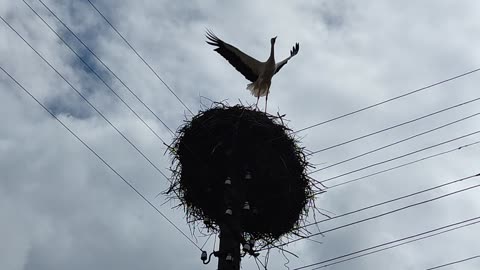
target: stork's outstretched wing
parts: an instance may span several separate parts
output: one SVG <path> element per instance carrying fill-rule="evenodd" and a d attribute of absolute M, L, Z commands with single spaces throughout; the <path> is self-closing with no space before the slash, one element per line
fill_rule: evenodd
<path fill-rule="evenodd" d="M 214 50 L 224 57 L 233 67 L 245 76 L 245 78 L 252 82 L 256 81 L 262 69 L 263 63 L 244 53 L 237 48 L 223 41 L 213 34 L 211 31 L 207 30 L 206 36 L 208 40 L 207 43 L 218 48 L 214 49 Z"/>
<path fill-rule="evenodd" d="M 295 45 L 290 52 L 290 56 L 283 60 L 283 61 L 276 63 L 275 75 L 288 61 L 289 60 L 298 53 L 299 49 L 299 43 L 296 43 Z"/>

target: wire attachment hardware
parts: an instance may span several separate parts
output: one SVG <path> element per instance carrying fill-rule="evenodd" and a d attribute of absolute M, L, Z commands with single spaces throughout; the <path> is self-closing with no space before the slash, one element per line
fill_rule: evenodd
<path fill-rule="evenodd" d="M 250 210 L 250 205 L 248 201 L 245 201 L 243 208 L 243 210 L 248 210 L 246 211 Z"/>
<path fill-rule="evenodd" d="M 208 256 L 206 251 L 202 251 L 201 256 L 201 260 L 205 262 L 206 261 Z"/>
<path fill-rule="evenodd" d="M 215 251 L 211 253 L 210 254 L 208 257 L 208 261 L 207 258 L 207 252 L 202 250 L 201 259 L 205 265 L 209 263 L 211 259 L 212 255 L 213 255 L 217 256 L 218 254 L 216 253 L 219 253 Z"/>

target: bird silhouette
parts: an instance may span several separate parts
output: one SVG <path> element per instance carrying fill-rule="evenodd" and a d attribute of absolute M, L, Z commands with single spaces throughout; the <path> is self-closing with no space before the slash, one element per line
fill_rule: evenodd
<path fill-rule="evenodd" d="M 238 71 L 245 76 L 247 80 L 252 81 L 246 86 L 253 96 L 257 97 L 256 107 L 258 108 L 258 104 L 259 98 L 265 96 L 265 113 L 267 110 L 267 105 L 270 89 L 272 77 L 294 56 L 299 52 L 299 43 L 295 44 L 290 52 L 290 56 L 279 62 L 275 62 L 274 46 L 277 37 L 273 37 L 270 41 L 271 45 L 269 58 L 264 63 L 246 54 L 234 46 L 223 41 L 210 31 L 207 30 L 206 35 L 208 44 L 216 47 L 214 50 L 222 56 Z"/>

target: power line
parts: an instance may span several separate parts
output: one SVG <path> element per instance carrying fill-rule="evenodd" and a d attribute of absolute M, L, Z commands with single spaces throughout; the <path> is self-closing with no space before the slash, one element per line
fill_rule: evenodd
<path fill-rule="evenodd" d="M 480 187 L 480 183 L 472 186 L 444 194 L 440 196 L 435 197 L 415 203 L 411 204 L 398 208 L 372 216 L 358 220 L 342 225 L 328 229 L 318 233 L 311 234 L 307 237 L 300 238 L 275 246 L 276 247 L 281 247 L 301 240 L 307 238 L 313 237 L 319 235 L 323 235 L 327 233 L 341 229 L 361 223 L 382 217 L 388 215 L 404 210 L 417 206 L 431 202 L 466 191 Z M 480 176 L 480 173 L 474 176 Z"/>
<path fill-rule="evenodd" d="M 342 214 L 326 219 L 315 222 L 299 227 L 299 229 L 310 227 L 310 226 L 319 224 L 324 222 L 329 221 L 357 213 L 370 209 L 387 204 L 397 201 L 401 200 L 418 195 L 424 193 L 437 189 L 457 183 L 473 178 L 480 176 L 480 174 L 476 174 L 451 181 L 438 185 L 418 191 L 416 192 L 401 196 L 378 203 L 371 205 L 355 210 Z"/>
<path fill-rule="evenodd" d="M 211 233 L 208 237 L 204 243 L 201 247 L 200 250 L 204 250 L 203 249 L 210 239 L 212 235 L 215 235 L 215 233 Z"/>
<path fill-rule="evenodd" d="M 442 234 L 456 230 L 479 223 L 480 223 L 480 216 L 472 218 L 440 227 L 398 239 L 387 242 L 342 255 L 307 265 L 295 268 L 292 270 L 298 270 L 307 268 L 323 264 L 330 262 L 337 261 L 337 262 L 311 269 L 312 270 L 317 269 L 361 257 L 402 245 L 432 237 L 437 235 Z M 375 249 L 379 249 L 371 252 L 366 253 L 340 261 L 336 260 L 349 257 L 358 254 Z M 392 246 L 380 249 L 379 248 L 404 241 L 406 240 L 410 240 L 405 242 Z"/>
<path fill-rule="evenodd" d="M 328 190 L 354 182 L 374 176 L 380 174 L 387 172 L 407 166 L 416 163 L 429 159 L 447 154 L 456 151 L 475 145 L 480 143 L 480 141 L 477 141 L 472 143 L 461 146 L 456 148 L 431 155 L 418 159 L 405 163 L 386 169 L 370 174 L 339 183 L 331 186 L 327 186 Z M 324 191 L 320 192 L 323 193 Z"/>
<path fill-rule="evenodd" d="M 261 270 L 261 269 L 258 263 L 259 259 L 256 257 L 254 257 L 255 262 L 257 266 L 257 269 L 260 270 Z"/>
<path fill-rule="evenodd" d="M 194 114 L 188 107 L 172 89 L 158 74 L 151 66 L 138 52 L 127 40 L 113 25 L 95 5 L 89 0 L 87 0 L 88 2 L 96 11 L 107 23 L 121 38 L 130 48 L 154 74 L 164 85 L 176 98 L 193 116 Z"/>
<path fill-rule="evenodd" d="M 462 118 L 439 126 L 416 134 L 400 140 L 394 142 L 377 148 L 363 153 L 347 159 L 340 161 L 324 167 L 318 169 L 315 171 L 320 171 L 339 165 L 359 158 L 370 154 L 387 148 L 404 142 L 424 135 L 441 129 L 460 122 L 467 120 L 476 116 L 480 115 L 480 113 L 476 113 Z"/>
<path fill-rule="evenodd" d="M 322 233 L 317 233 L 309 235 L 309 237 L 312 237 L 318 235 L 323 234 L 337 230 L 354 225 L 378 218 L 407 209 L 420 205 L 434 201 L 453 195 L 470 190 L 476 188 L 480 187 L 480 183 L 469 187 L 454 191 L 455 192 L 450 192 L 440 196 L 435 197 L 422 201 L 402 207 L 392 210 L 366 218 L 349 223 L 332 228 L 321 232 Z M 480 174 L 478 174 L 474 176 L 480 176 Z"/>
<path fill-rule="evenodd" d="M 169 181 L 171 181 L 151 160 L 120 131 L 111 121 L 106 118 L 104 114 L 99 111 L 84 95 L 76 88 L 49 62 L 21 35 L 0 15 L 0 19 L 28 45 L 47 65 L 55 71 L 57 75 L 65 81 L 82 99 L 102 117 L 111 127 L 115 129 L 118 134 L 120 135 L 146 160 L 164 177 Z"/>
<path fill-rule="evenodd" d="M 120 101 L 139 119 L 163 144 L 167 144 L 151 127 L 139 114 L 128 105 L 124 99 L 120 97 L 116 91 L 109 85 L 107 83 L 94 69 L 91 65 L 86 62 L 57 32 L 30 6 L 25 0 L 22 0 L 38 18 L 61 40 L 66 47 L 70 49 L 83 64 L 102 82 Z M 137 96 L 133 92 L 129 91 L 135 96 Z"/>
<path fill-rule="evenodd" d="M 442 268 L 448 266 L 449 266 L 460 263 L 471 260 L 475 259 L 480 258 L 480 255 L 476 255 L 478 256 L 474 256 L 467 258 L 451 262 L 440 265 L 430 268 L 429 268 L 425 270 L 430 270 Z"/>
<path fill-rule="evenodd" d="M 476 221 L 469 223 L 465 224 L 452 228 L 442 231 L 421 237 L 390 246 L 386 247 L 359 255 L 328 264 L 318 267 L 311 269 L 312 270 L 323 268 L 348 261 L 373 254 L 390 249 L 400 246 L 415 242 L 429 238 L 439 235 L 443 234 L 463 228 L 474 225 L 480 223 L 480 221 Z"/>
<path fill-rule="evenodd" d="M 391 98 L 385 100 L 368 106 L 348 113 L 330 119 L 305 127 L 294 132 L 296 133 L 301 132 L 321 125 L 340 119 L 349 116 L 366 110 L 372 108 L 389 102 L 421 91 L 431 88 L 435 86 L 440 85 L 445 83 L 471 74 L 480 71 L 480 67 L 476 69 L 472 70 L 449 78 L 429 85 L 406 93 L 395 97 Z"/>
<path fill-rule="evenodd" d="M 150 113 L 154 115 L 157 120 L 162 123 L 165 128 L 173 135 L 175 135 L 175 133 L 158 115 L 133 92 L 130 87 L 126 85 L 126 83 L 117 76 L 116 73 L 111 70 L 89 47 L 89 46 L 82 41 L 75 32 L 73 32 L 53 11 L 41 0 L 37 0 L 67 29 L 96 59 L 125 87 Z M 21 0 L 28 6 L 63 42 L 81 61 L 85 64 L 99 77 L 97 73 L 75 52 L 55 30 L 54 31 L 47 22 L 24 1 L 26 0 Z M 149 125 L 140 118 L 141 121 L 158 137 L 157 133 L 152 130 Z M 159 139 L 163 142 L 166 147 L 168 144 L 164 142 L 160 137 Z M 106 86 L 113 91 L 108 85 Z M 100 79 L 106 84 L 100 77 Z"/>
<path fill-rule="evenodd" d="M 132 95 L 153 115 L 154 115 L 157 120 L 173 135 L 174 133 L 168 125 L 134 92 L 130 87 L 126 85 L 126 83 L 122 80 L 110 69 L 108 65 L 107 65 L 91 50 L 89 46 L 82 41 L 75 32 L 73 32 L 51 9 L 41 0 L 37 0 L 66 28 L 66 29 L 88 50 L 94 58 L 102 64 L 104 68 L 108 70 Z M 58 36 L 68 48 L 74 52 L 77 57 L 85 64 L 98 76 L 98 74 L 94 71 L 92 69 L 67 43 L 39 14 L 24 0 L 22 0 L 52 31 Z"/>
<path fill-rule="evenodd" d="M 471 103 L 475 102 L 480 100 L 480 97 L 474 99 L 468 100 L 446 108 L 437 111 L 406 121 L 386 128 L 357 137 L 337 144 L 317 150 L 307 154 L 308 155 L 312 155 L 344 145 L 353 142 L 384 132 L 401 126 L 415 122 L 446 111 Z"/>
<path fill-rule="evenodd" d="M 0 65 L 0 69 L 9 77 L 37 103 L 55 119 L 72 135 L 88 149 L 92 153 L 106 166 L 128 185 L 134 192 L 138 195 L 149 205 L 158 213 L 165 219 L 178 231 L 186 238 L 196 247 L 201 250 L 199 246 L 191 239 L 176 225 L 164 214 L 154 205 L 140 192 L 125 178 L 117 171 L 104 159 L 74 132 L 65 124 L 51 111 L 33 95 Z"/>
<path fill-rule="evenodd" d="M 327 179 L 319 182 L 323 183 L 348 175 L 357 172 L 373 167 L 386 163 L 402 158 L 408 156 L 424 151 L 430 149 L 455 141 L 461 139 L 480 133 L 480 130 L 476 130 L 478 131 L 473 132 L 448 140 L 423 148 L 398 156 L 379 162 L 375 163 L 344 173 Z M 311 172 L 308 174 L 310 175 L 319 171 L 320 170 L 316 170 Z"/>

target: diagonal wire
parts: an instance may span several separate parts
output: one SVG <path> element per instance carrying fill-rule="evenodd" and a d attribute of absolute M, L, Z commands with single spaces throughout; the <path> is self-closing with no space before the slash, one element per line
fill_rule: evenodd
<path fill-rule="evenodd" d="M 138 113 L 129 106 L 123 98 L 119 96 L 117 92 L 97 73 L 93 67 L 84 60 L 50 25 L 28 4 L 25 0 L 22 0 L 38 18 L 63 42 L 63 44 L 67 46 L 77 57 L 103 84 L 130 110 L 156 137 L 164 144 L 166 143 L 151 127 Z"/>
<path fill-rule="evenodd" d="M 457 183 L 473 178 L 480 176 L 480 174 L 476 174 L 461 178 L 438 185 L 418 191 L 401 196 L 378 203 L 374 204 L 364 207 L 342 214 L 326 219 L 321 220 L 308 224 L 299 227 L 298 229 L 306 228 L 315 225 L 328 221 L 329 221 L 343 217 L 360 212 L 380 206 L 411 197 L 424 193 L 437 189 Z"/>
<path fill-rule="evenodd" d="M 158 74 L 151 66 L 138 52 L 116 28 L 93 3 L 89 0 L 87 0 L 88 2 L 96 11 L 107 23 L 121 38 L 130 48 L 142 61 L 153 73 L 164 85 L 176 98 L 193 116 L 194 114 L 188 107 L 172 89 Z"/>
<path fill-rule="evenodd" d="M 422 201 L 402 207 L 398 208 L 379 214 L 366 218 L 342 225 L 323 231 L 319 233 L 315 233 L 308 236 L 311 237 L 318 235 L 321 235 L 344 228 L 361 223 L 381 217 L 394 213 L 407 209 L 420 205 L 435 201 L 450 196 L 473 189 L 480 187 L 480 183 L 472 186 L 451 192 L 445 194 L 440 196 L 435 197 Z M 289 243 L 297 241 L 302 240 L 302 238 L 295 240 L 293 240 Z M 475 175 L 480 177 L 480 174 Z"/>
<path fill-rule="evenodd" d="M 455 227 L 434 233 L 414 239 L 383 248 L 352 257 L 335 262 L 311 269 L 312 270 L 323 268 L 341 263 L 355 259 L 373 254 L 390 249 L 400 246 L 415 242 L 443 234 L 463 228 L 474 225 L 480 223 L 480 221 L 474 221 L 474 222 L 463 224 L 456 227 Z"/>
<path fill-rule="evenodd" d="M 464 138 L 480 133 L 480 130 L 477 130 L 477 131 L 466 134 L 455 138 L 438 143 L 427 147 L 423 148 L 398 156 L 382 161 L 365 166 L 342 174 L 329 178 L 320 182 L 323 183 L 354 173 L 373 167 L 386 163 L 405 157 L 430 149 Z M 311 172 L 308 174 L 310 175 L 319 171 L 320 170 L 315 170 Z"/>
<path fill-rule="evenodd" d="M 344 145 L 353 142 L 384 132 L 401 126 L 415 122 L 446 111 L 475 102 L 480 100 L 480 97 L 474 99 L 468 100 L 446 108 L 427 114 L 407 121 L 388 127 L 380 130 L 363 135 L 343 142 L 327 147 L 317 150 L 307 154 L 307 156 L 312 155 Z"/>
<path fill-rule="evenodd" d="M 352 157 L 332 164 L 318 169 L 315 171 L 320 171 L 339 165 L 359 158 L 373 153 L 387 148 L 404 142 L 424 135 L 441 129 L 452 125 L 469 119 L 477 116 L 480 115 L 480 111 L 479 113 L 472 114 L 462 118 L 439 126 L 425 131 L 421 132 L 400 140 L 394 142 L 374 149 L 363 153 Z"/>
<path fill-rule="evenodd" d="M 259 265 L 258 262 L 258 258 L 256 257 L 254 257 L 255 262 L 258 270 L 261 270 Z"/>
<path fill-rule="evenodd" d="M 375 249 L 393 244 L 407 240 L 412 239 L 414 240 L 409 241 L 398 245 L 403 245 L 412 242 L 431 237 L 440 234 L 445 233 L 479 223 L 480 223 L 480 216 L 476 217 L 457 222 L 447 225 L 430 230 L 405 237 L 394 240 L 377 245 L 359 250 L 325 260 L 307 265 L 295 268 L 292 270 L 298 270 L 334 261 L 354 255 L 363 253 L 363 252 Z M 338 263 L 353 259 L 351 258 L 335 263 Z M 318 269 L 326 265 L 320 267 L 311 269 Z M 379 252 L 379 250 L 371 253 Z M 420 236 L 422 238 L 416 238 Z M 387 248 L 391 248 L 395 246 L 393 246 Z M 360 256 L 365 256 L 364 254 Z"/>
<path fill-rule="evenodd" d="M 370 177 L 397 169 L 403 167 L 416 163 L 429 159 L 447 154 L 456 151 L 475 145 L 480 144 L 480 140 L 472 143 L 461 146 L 456 148 L 431 155 L 418 159 L 405 163 L 386 169 L 370 174 L 360 177 L 339 183 L 331 186 L 328 186 L 325 188 L 330 189 L 335 188 L 341 186 L 354 182 L 365 179 Z M 319 194 L 324 192 L 324 191 L 317 193 Z"/>
<path fill-rule="evenodd" d="M 442 268 L 448 266 L 449 266 L 460 263 L 467 261 L 469 261 L 475 259 L 480 258 L 480 255 L 476 255 L 478 256 L 474 256 L 467 258 L 451 262 L 440 265 L 426 269 L 426 270 L 430 270 Z"/>
<path fill-rule="evenodd" d="M 267 270 L 267 268 L 265 264 L 263 263 L 262 262 L 260 259 L 257 258 L 259 257 L 254 257 L 256 261 L 258 261 L 258 264 L 259 262 L 261 266 L 262 264 L 263 269 L 266 270 Z"/>
<path fill-rule="evenodd" d="M 358 224 L 375 219 L 388 215 L 408 209 L 414 207 L 431 202 L 439 200 L 443 198 L 447 197 L 464 192 L 470 190 L 480 187 L 480 184 L 475 185 L 465 188 L 461 189 L 451 192 L 435 197 L 415 203 L 411 204 L 372 216 L 358 220 L 326 230 L 322 231 L 318 233 L 309 234 L 308 238 L 313 237 L 319 235 L 323 235 L 327 233 L 341 229 Z M 277 248 L 299 241 L 305 239 L 305 238 L 300 238 L 275 246 Z M 475 177 L 480 176 L 480 173 L 473 176 Z"/>
<path fill-rule="evenodd" d="M 55 119 L 73 136 L 89 150 L 93 154 L 106 166 L 122 180 L 138 195 L 159 214 L 165 219 L 178 231 L 196 247 L 201 250 L 199 246 L 190 238 L 174 223 L 154 205 L 138 190 L 125 178 L 117 171 L 104 159 L 92 148 L 84 141 L 64 123 L 51 111 L 34 96 L 22 85 L 1 66 L 0 65 L 0 69 L 8 76 L 38 104 L 46 111 Z"/>
<path fill-rule="evenodd" d="M 213 233 L 211 234 L 210 234 L 204 243 L 201 247 L 200 249 L 203 250 L 203 249 L 210 239 L 213 234 L 214 236 L 214 233 Z"/>
<path fill-rule="evenodd" d="M 345 114 L 327 120 L 305 127 L 294 132 L 297 133 L 316 127 L 336 120 L 355 114 L 366 110 L 371 108 L 376 107 L 394 100 L 402 98 L 406 96 L 411 95 L 442 84 L 446 83 L 474 73 L 480 71 L 480 68 L 477 68 L 461 74 L 460 74 L 438 82 L 417 89 L 395 97 L 391 98 L 385 100 L 365 107 Z"/>
<path fill-rule="evenodd" d="M 171 181 L 148 157 L 119 130 L 111 121 L 106 118 L 104 114 L 99 111 L 82 93 L 70 83 L 67 79 L 40 54 L 21 34 L 17 31 L 0 15 L 0 19 L 28 45 L 47 65 L 55 71 L 57 75 L 65 81 L 82 99 L 102 117 L 111 127 L 115 129 L 117 133 L 123 137 L 142 157 L 160 173 L 164 177 L 169 181 Z"/>
<path fill-rule="evenodd" d="M 104 63 L 91 48 L 80 39 L 77 34 L 70 29 L 55 13 L 41 0 L 37 0 L 67 29 L 67 30 L 86 48 L 96 60 L 102 64 L 104 68 L 108 70 L 132 95 L 154 116 L 173 136 L 175 134 L 168 125 L 141 99 L 138 96 L 131 88 L 112 71 L 109 66 Z M 55 33 L 61 41 L 87 66 L 92 70 L 99 79 L 106 84 L 100 77 L 93 69 L 90 65 L 83 60 L 53 28 L 24 0 L 22 0 L 48 27 L 51 31 Z M 149 129 L 154 132 L 150 127 Z"/>

